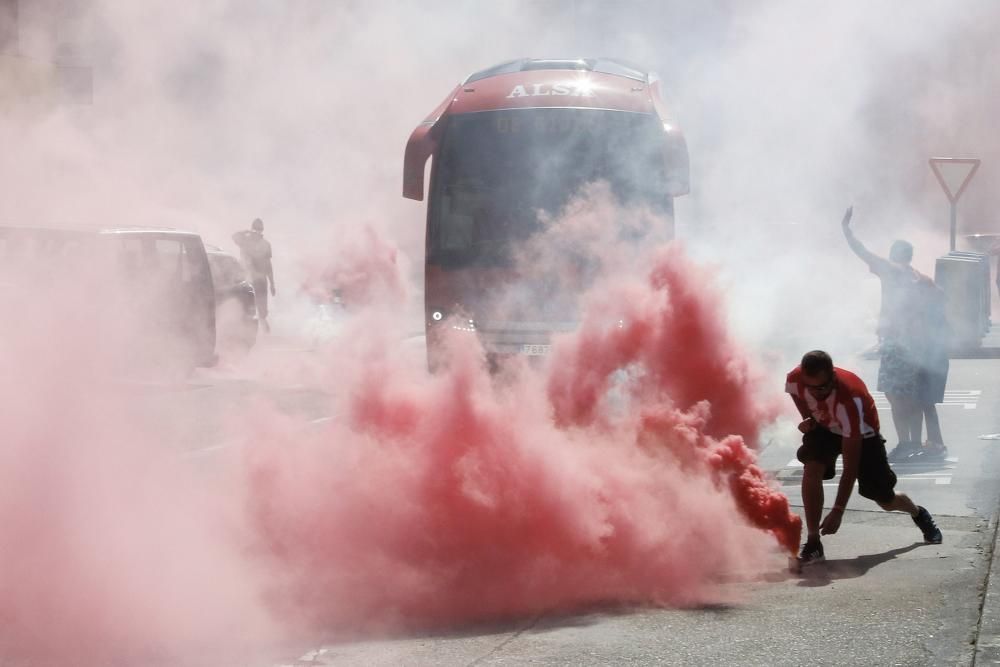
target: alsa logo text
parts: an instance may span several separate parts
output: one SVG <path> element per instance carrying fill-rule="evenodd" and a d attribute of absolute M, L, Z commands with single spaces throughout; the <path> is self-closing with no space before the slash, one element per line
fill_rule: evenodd
<path fill-rule="evenodd" d="M 573 85 L 565 83 L 548 84 L 536 83 L 537 84 L 521 85 L 516 85 L 507 98 L 529 97 L 540 96 L 562 96 L 585 97 L 595 97 L 594 91 L 588 85 Z"/>

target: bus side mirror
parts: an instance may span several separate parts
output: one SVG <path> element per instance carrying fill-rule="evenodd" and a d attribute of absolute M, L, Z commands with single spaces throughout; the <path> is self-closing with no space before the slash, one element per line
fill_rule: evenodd
<path fill-rule="evenodd" d="M 404 157 L 403 190 L 403 196 L 412 200 L 422 201 L 424 197 L 424 173 L 427 160 L 438 147 L 432 133 L 433 123 L 423 123 L 412 132 L 406 146 Z"/>

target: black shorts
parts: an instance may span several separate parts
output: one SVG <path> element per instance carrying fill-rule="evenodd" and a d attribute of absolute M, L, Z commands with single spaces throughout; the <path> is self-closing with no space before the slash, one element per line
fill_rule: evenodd
<path fill-rule="evenodd" d="M 949 367 L 948 357 L 939 357 L 928 360 L 922 367 L 918 375 L 919 387 L 919 399 L 922 404 L 929 405 L 943 402 Z"/>
<path fill-rule="evenodd" d="M 891 502 L 895 496 L 894 488 L 897 481 L 896 475 L 889 465 L 885 448 L 885 440 L 878 434 L 862 440 L 858 477 L 859 495 L 880 503 Z M 836 473 L 835 468 L 836 458 L 842 454 L 842 437 L 822 427 L 817 427 L 803 435 L 803 443 L 797 452 L 797 459 L 803 463 L 817 461 L 825 464 L 824 480 L 832 479 Z"/>
<path fill-rule="evenodd" d="M 901 398 L 918 398 L 920 390 L 919 374 L 920 367 L 910 346 L 890 339 L 883 339 L 880 343 L 880 362 L 877 379 L 877 389 L 890 396 L 890 399 L 897 396 Z"/>

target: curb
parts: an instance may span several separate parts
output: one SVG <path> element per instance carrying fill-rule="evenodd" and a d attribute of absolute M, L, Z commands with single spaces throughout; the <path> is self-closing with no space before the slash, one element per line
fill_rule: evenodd
<path fill-rule="evenodd" d="M 977 665 L 1000 664 L 1000 584 L 994 574 L 1000 575 L 1000 550 L 996 547 L 1000 534 L 997 529 L 1000 522 L 1000 505 L 994 511 L 987 532 L 989 538 L 986 542 L 984 555 L 988 562 L 980 609 L 980 617 L 974 640 L 974 650 L 971 663 L 973 667 Z"/>

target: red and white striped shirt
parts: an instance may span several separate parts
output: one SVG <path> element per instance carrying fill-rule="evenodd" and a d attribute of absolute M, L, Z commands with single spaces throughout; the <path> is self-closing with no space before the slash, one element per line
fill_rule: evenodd
<path fill-rule="evenodd" d="M 840 368 L 834 367 L 835 385 L 830 395 L 823 400 L 817 400 L 803 383 L 801 367 L 797 367 L 787 374 L 785 391 L 804 404 L 812 417 L 818 424 L 843 437 L 858 437 L 867 438 L 879 432 L 879 419 L 874 400 L 863 381 L 855 374 Z"/>

